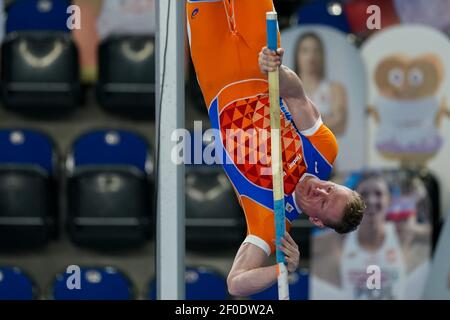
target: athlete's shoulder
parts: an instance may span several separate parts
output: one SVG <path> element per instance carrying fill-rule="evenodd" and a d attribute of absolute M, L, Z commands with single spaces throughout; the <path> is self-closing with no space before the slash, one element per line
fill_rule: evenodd
<path fill-rule="evenodd" d="M 307 137 L 318 151 L 321 153 L 330 164 L 333 164 L 338 154 L 339 149 L 336 137 L 333 133 L 325 124 L 321 123 L 315 132 L 307 136 Z"/>

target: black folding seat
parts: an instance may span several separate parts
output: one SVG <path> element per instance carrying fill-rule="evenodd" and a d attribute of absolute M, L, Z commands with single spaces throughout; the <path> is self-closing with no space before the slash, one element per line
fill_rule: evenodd
<path fill-rule="evenodd" d="M 0 130 L 0 248 L 7 250 L 15 248 L 32 248 L 46 244 L 52 238 L 56 236 L 57 226 L 57 203 L 55 170 L 57 157 L 53 144 L 47 136 L 39 132 L 28 130 Z"/>
<path fill-rule="evenodd" d="M 154 118 L 155 108 L 155 43 L 154 36 L 148 35 L 111 35 L 100 43 L 99 52 L 99 78 L 97 88 L 97 96 L 99 104 L 107 110 L 133 116 L 141 116 L 149 119 Z"/>
<path fill-rule="evenodd" d="M 68 211 L 67 224 L 70 237 L 73 242 L 81 246 L 103 249 L 115 249 L 136 247 L 146 242 L 152 234 L 153 203 L 152 160 L 149 147 L 142 137 L 132 132 L 113 130 L 99 130 L 84 134 L 75 141 L 67 161 L 68 203 L 67 207 Z"/>

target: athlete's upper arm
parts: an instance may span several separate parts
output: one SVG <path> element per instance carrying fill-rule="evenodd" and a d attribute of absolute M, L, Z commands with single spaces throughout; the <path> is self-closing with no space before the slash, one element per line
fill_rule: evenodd
<path fill-rule="evenodd" d="M 312 102 L 312 101 L 307 98 L 299 97 L 286 97 L 284 99 L 294 122 L 298 130 L 302 131 L 307 130 L 313 127 L 317 122 L 321 115 Z"/>

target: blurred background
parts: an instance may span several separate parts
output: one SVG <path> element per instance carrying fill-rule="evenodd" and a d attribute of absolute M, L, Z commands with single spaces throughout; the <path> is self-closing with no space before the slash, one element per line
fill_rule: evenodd
<path fill-rule="evenodd" d="M 1 78 L 0 135 L 0 299 L 155 299 L 155 212 L 154 208 L 155 84 L 155 0 L 0 0 Z M 290 276 L 291 299 L 393 299 L 450 298 L 450 223 L 444 221 L 450 209 L 450 117 L 450 0 L 315 0 L 275 0 L 282 36 L 282 45 L 286 48 L 285 63 L 301 76 L 308 94 L 320 110 L 324 120 L 339 139 L 340 151 L 332 179 L 360 191 L 367 204 L 367 211 L 358 232 L 343 236 L 324 230 L 315 230 L 306 218 L 301 218 L 293 224 L 291 233 L 299 245 L 301 253 L 300 269 Z M 186 166 L 186 299 L 229 299 L 225 278 L 235 254 L 245 235 L 245 220 L 231 187 L 221 167 L 205 165 Z M 186 129 L 194 130 L 194 121 L 202 121 L 204 131 L 210 124 L 186 46 Z M 370 265 L 380 266 L 382 289 L 371 290 L 365 285 Z M 67 268 L 72 265 L 81 266 L 81 290 L 70 290 L 66 284 L 71 281 Z M 275 286 L 259 294 L 241 299 L 278 299 Z M 80 13 L 81 21 L 72 18 Z"/>

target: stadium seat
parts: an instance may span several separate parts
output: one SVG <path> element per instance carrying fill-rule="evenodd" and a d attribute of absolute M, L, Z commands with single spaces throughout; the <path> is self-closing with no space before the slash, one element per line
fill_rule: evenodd
<path fill-rule="evenodd" d="M 8 33 L 20 31 L 55 31 L 68 32 L 70 31 L 67 26 L 67 20 L 69 16 L 67 13 L 67 9 L 70 4 L 70 0 L 16 0 L 7 6 L 7 13 L 6 32 Z"/>
<path fill-rule="evenodd" d="M 226 281 L 223 275 L 211 269 L 204 267 L 188 267 L 185 274 L 186 288 L 185 294 L 186 300 L 225 300 L 229 299 Z M 156 280 L 152 280 L 149 284 L 148 299 L 152 300 L 156 300 Z"/>
<path fill-rule="evenodd" d="M 45 244 L 56 235 L 56 216 L 57 206 L 55 170 L 56 153 L 50 139 L 44 134 L 29 130 L 0 130 L 0 247 L 10 249 L 15 247 L 20 248 L 36 247 Z"/>
<path fill-rule="evenodd" d="M 186 178 L 185 196 L 186 212 L 186 243 L 188 249 L 199 250 L 211 250 L 216 251 L 220 248 L 224 249 L 231 248 L 235 248 L 244 240 L 245 236 L 246 227 L 244 214 L 241 209 L 232 186 L 220 165 L 211 165 L 207 164 L 200 157 L 201 163 L 195 165 L 194 152 L 191 153 L 190 164 L 186 166 L 185 170 Z M 204 134 L 204 140 L 201 151 L 208 145 L 207 141 L 208 137 Z M 193 139 L 191 145 L 192 151 L 194 150 L 195 144 Z M 191 139 L 196 135 L 192 131 Z"/>
<path fill-rule="evenodd" d="M 64 112 L 74 108 L 80 103 L 80 89 L 78 56 L 76 48 L 69 34 L 58 32 L 17 32 L 7 35 L 2 47 L 2 55 L 1 59 L 3 99 L 5 106 L 13 110 L 28 112 L 34 112 L 40 115 L 50 112 Z"/>
<path fill-rule="evenodd" d="M 290 274 L 288 279 L 289 283 L 290 300 L 308 300 L 309 294 L 309 275 L 308 271 L 303 269 Z M 250 297 L 253 300 L 278 300 L 278 287 L 277 282 L 269 288 L 259 293 L 255 294 Z"/>
<path fill-rule="evenodd" d="M 4 266 L 0 268 L 0 300 L 33 300 L 36 296 L 36 289 L 31 279 L 17 267 L 8 267 Z"/>
<path fill-rule="evenodd" d="M 80 271 L 79 288 L 76 287 L 77 282 L 75 277 L 76 273 L 68 273 L 64 272 L 57 275 L 54 280 L 52 288 L 52 298 L 56 300 L 130 300 L 134 298 L 132 284 L 125 274 L 112 267 L 99 267 L 95 268 L 81 267 Z M 68 283 L 74 285 L 69 287 Z"/>
<path fill-rule="evenodd" d="M 342 32 L 347 33 L 351 30 L 348 23 L 347 16 L 343 9 L 341 4 L 337 1 L 323 0 L 317 0 L 319 1 L 309 2 L 300 7 L 298 11 L 298 22 L 300 25 L 311 24 L 320 24 L 330 26 L 342 31 Z"/>
<path fill-rule="evenodd" d="M 154 118 L 155 108 L 155 46 L 154 37 L 150 35 L 115 35 L 103 40 L 99 48 L 99 78 L 97 86 L 97 96 L 99 104 L 106 110 L 134 116 L 144 117 L 149 119 Z"/>
<path fill-rule="evenodd" d="M 144 139 L 136 134 L 126 131 L 100 130 L 84 134 L 74 142 L 71 152 L 67 160 L 68 190 L 68 226 L 71 239 L 78 245 L 97 248 L 114 249 L 133 247 L 144 243 L 151 235 L 151 224 L 153 204 L 152 161 L 148 145 Z"/>

